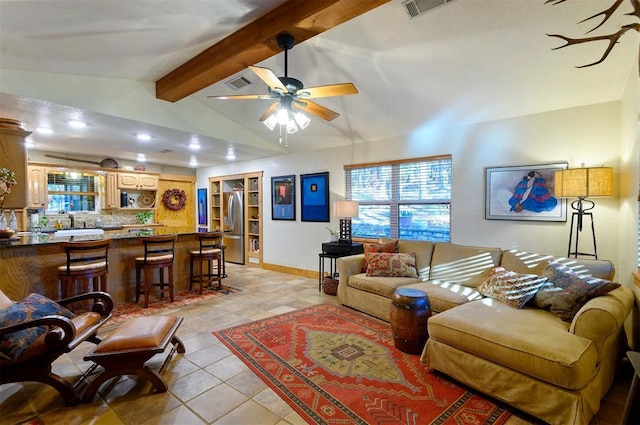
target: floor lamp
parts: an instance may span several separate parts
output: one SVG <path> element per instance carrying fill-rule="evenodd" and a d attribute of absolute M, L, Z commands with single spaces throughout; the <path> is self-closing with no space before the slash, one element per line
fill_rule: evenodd
<path fill-rule="evenodd" d="M 340 230 L 339 243 L 351 245 L 352 243 L 352 218 L 358 217 L 359 209 L 359 204 L 355 201 L 336 201 L 334 204 L 334 216 L 340 218 Z"/>
<path fill-rule="evenodd" d="M 594 202 L 585 198 L 609 196 L 613 195 L 613 169 L 609 167 L 584 167 L 580 168 L 555 171 L 555 196 L 559 198 L 579 198 L 572 202 L 571 206 L 574 210 L 571 217 L 571 225 L 567 257 L 579 255 L 597 257 L 597 247 L 592 210 L 595 206 Z M 593 253 L 580 252 L 578 247 L 580 235 L 585 217 L 590 218 L 593 244 Z M 574 247 L 572 252 L 572 242 Z"/>

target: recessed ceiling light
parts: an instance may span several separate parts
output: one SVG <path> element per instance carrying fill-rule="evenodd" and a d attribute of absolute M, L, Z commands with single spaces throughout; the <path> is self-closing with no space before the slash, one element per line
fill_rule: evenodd
<path fill-rule="evenodd" d="M 224 157 L 228 160 L 234 160 L 236 157 L 234 153 L 232 152 L 230 152 Z"/>
<path fill-rule="evenodd" d="M 137 160 L 141 162 L 146 162 L 147 159 L 146 158 L 145 154 L 139 153 L 137 157 Z"/>
<path fill-rule="evenodd" d="M 47 135 L 53 134 L 54 132 L 51 128 L 43 127 L 39 127 L 35 130 L 40 134 Z"/>
<path fill-rule="evenodd" d="M 202 147 L 201 146 L 197 141 L 191 141 L 189 145 L 189 148 L 192 150 L 198 150 Z"/>
<path fill-rule="evenodd" d="M 67 122 L 71 127 L 76 128 L 84 128 L 88 125 L 85 122 L 77 120 L 71 120 Z"/>
<path fill-rule="evenodd" d="M 140 133 L 136 134 L 136 136 L 139 140 L 143 141 L 147 141 L 151 140 L 152 136 L 148 134 L 143 133 Z"/>
<path fill-rule="evenodd" d="M 195 157 L 196 156 L 192 156 L 189 163 L 190 166 L 194 167 L 198 165 L 198 163 Z"/>

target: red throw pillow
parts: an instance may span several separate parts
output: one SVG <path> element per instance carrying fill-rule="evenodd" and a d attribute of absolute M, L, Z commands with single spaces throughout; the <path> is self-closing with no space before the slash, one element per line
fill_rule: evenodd
<path fill-rule="evenodd" d="M 395 241 L 384 243 L 373 243 L 365 244 L 364 248 L 365 260 L 363 267 L 361 271 L 362 273 L 366 273 L 368 264 L 367 263 L 367 253 L 398 253 L 398 242 L 396 239 Z"/>

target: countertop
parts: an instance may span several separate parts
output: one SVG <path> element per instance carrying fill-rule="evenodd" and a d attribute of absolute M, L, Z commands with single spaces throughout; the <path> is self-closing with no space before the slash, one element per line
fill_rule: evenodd
<path fill-rule="evenodd" d="M 121 228 L 133 227 L 137 230 L 130 229 L 129 232 L 121 233 L 97 235 L 74 236 L 68 237 L 56 237 L 51 233 L 43 233 L 21 232 L 17 233 L 15 237 L 8 239 L 0 239 L 0 249 L 15 247 L 33 246 L 55 244 L 62 242 L 75 241 L 86 241 L 112 239 L 129 239 L 138 238 L 142 236 L 151 236 L 156 235 L 156 230 L 159 226 L 149 226 L 142 227 L 138 225 L 136 226 L 122 226 Z M 189 232 L 184 234 L 191 234 L 196 232 Z M 104 230 L 111 230 L 105 227 Z"/>

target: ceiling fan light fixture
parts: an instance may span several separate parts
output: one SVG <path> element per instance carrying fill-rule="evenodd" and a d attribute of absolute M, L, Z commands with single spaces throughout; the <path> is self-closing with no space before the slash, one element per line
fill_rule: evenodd
<path fill-rule="evenodd" d="M 278 112 L 276 113 L 277 123 L 281 125 L 285 125 L 288 123 L 289 119 L 289 114 L 286 108 L 280 108 Z"/>
<path fill-rule="evenodd" d="M 294 119 L 289 119 L 286 124 L 286 130 L 288 134 L 293 134 L 297 132 L 299 130 Z"/>
<path fill-rule="evenodd" d="M 310 119 L 304 114 L 300 112 L 295 112 L 297 113 L 294 113 L 293 117 L 295 121 L 300 128 L 300 129 L 304 129 L 309 125 L 310 121 Z"/>
<path fill-rule="evenodd" d="M 273 130 L 278 122 L 278 121 L 275 114 L 271 114 L 268 118 L 263 121 L 264 125 L 272 131 L 274 131 Z"/>

